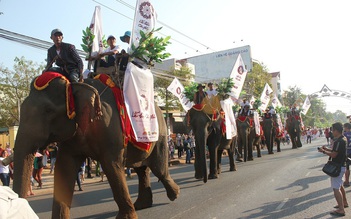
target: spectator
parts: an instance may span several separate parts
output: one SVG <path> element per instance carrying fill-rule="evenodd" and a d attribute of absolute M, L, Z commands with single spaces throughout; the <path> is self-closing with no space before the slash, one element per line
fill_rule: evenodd
<path fill-rule="evenodd" d="M 324 132 L 324 134 L 327 140 L 327 144 L 329 145 L 330 141 L 329 140 L 330 136 L 329 135 L 330 131 L 329 128 L 326 128 Z"/>
<path fill-rule="evenodd" d="M 126 168 L 127 178 L 132 179 L 133 178 L 131 172 L 131 168 L 128 167 Z"/>
<path fill-rule="evenodd" d="M 345 216 L 345 207 L 348 207 L 348 204 L 345 191 L 343 186 L 343 182 L 342 178 L 346 170 L 346 147 L 347 141 L 343 133 L 343 126 L 340 122 L 332 124 L 332 128 L 333 136 L 335 137 L 332 148 L 328 148 L 324 146 L 318 149 L 321 153 L 328 155 L 332 161 L 337 163 L 341 165 L 341 171 L 338 177 L 331 177 L 331 186 L 333 190 L 335 198 L 337 202 L 337 206 L 334 207 L 338 209 L 329 213 L 332 215 L 337 216 Z"/>
<path fill-rule="evenodd" d="M 35 155 L 34 163 L 33 166 L 34 166 L 32 176 L 33 174 L 34 181 L 35 179 L 38 183 L 38 188 L 42 188 L 42 179 L 43 163 L 42 164 L 43 155 L 37 151 Z"/>
<path fill-rule="evenodd" d="M 329 131 L 330 145 L 333 145 L 334 138 L 333 131 L 333 127 L 331 127 L 330 126 Z"/>
<path fill-rule="evenodd" d="M 83 68 L 83 63 L 74 45 L 67 43 L 62 43 L 63 37 L 63 32 L 59 29 L 55 29 L 51 31 L 51 36 L 50 38 L 54 41 L 54 45 L 48 49 L 47 58 L 47 65 L 45 70 L 53 71 L 57 72 L 63 75 L 71 82 L 76 82 L 80 81 L 80 77 L 82 76 Z M 52 67 L 54 61 L 58 67 Z"/>
<path fill-rule="evenodd" d="M 347 148 L 346 146 L 347 152 L 347 157 L 350 159 L 347 160 L 346 165 L 345 180 L 343 185 L 345 186 L 343 187 L 349 187 L 350 185 L 350 180 L 349 182 L 350 174 L 350 165 L 351 153 L 351 123 L 345 123 L 344 126 L 344 136 L 346 137 L 347 143 Z"/>
<path fill-rule="evenodd" d="M 183 147 L 182 137 L 180 133 L 178 133 L 176 139 L 176 145 L 178 152 L 178 158 L 181 158 L 182 157 Z"/>
<path fill-rule="evenodd" d="M 184 144 L 184 149 L 186 153 L 186 162 L 187 164 L 191 164 L 191 160 L 190 162 L 191 156 L 191 149 L 190 142 L 191 144 L 191 139 L 190 137 L 186 135 L 185 137 Z"/>
<path fill-rule="evenodd" d="M 3 186 L 9 186 L 10 184 L 10 174 L 9 165 L 4 165 L 2 161 L 8 156 L 8 155 L 6 150 L 2 150 L 0 156 L 0 178 L 2 182 Z"/>
<path fill-rule="evenodd" d="M 175 145 L 173 139 L 172 140 L 171 136 L 169 136 L 168 139 L 169 155 L 169 158 L 172 159 L 174 159 L 174 155 Z"/>
<path fill-rule="evenodd" d="M 310 143 L 311 143 L 312 135 L 310 128 L 308 128 L 306 133 L 307 137 L 307 144 Z"/>
<path fill-rule="evenodd" d="M 81 183 L 83 183 L 85 179 L 85 164 L 86 166 L 85 160 L 82 164 L 82 165 L 79 172 L 80 178 Z"/>
<path fill-rule="evenodd" d="M 13 152 L 10 146 L 10 144 L 8 141 L 6 144 L 6 148 L 4 149 L 8 152 L 7 153 L 9 157 Z"/>
<path fill-rule="evenodd" d="M 100 162 L 99 166 L 101 179 L 100 182 L 103 182 L 104 180 L 104 173 Z"/>
<path fill-rule="evenodd" d="M 52 142 L 54 143 L 50 143 L 48 147 L 47 147 L 50 154 L 50 174 L 52 174 L 54 169 L 55 164 L 58 151 L 58 147 L 56 142 Z"/>

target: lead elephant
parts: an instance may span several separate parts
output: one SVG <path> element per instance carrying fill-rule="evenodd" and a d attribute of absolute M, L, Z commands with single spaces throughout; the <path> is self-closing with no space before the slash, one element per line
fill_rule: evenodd
<path fill-rule="evenodd" d="M 302 147 L 301 139 L 300 138 L 302 129 L 303 131 L 301 117 L 298 112 L 298 114 L 291 114 L 291 112 L 290 111 L 287 115 L 286 125 L 286 129 L 290 136 L 292 144 L 292 148 L 295 149 L 299 147 Z"/>
<path fill-rule="evenodd" d="M 208 179 L 214 179 L 218 178 L 220 164 L 218 163 L 222 154 L 217 151 L 220 149 L 229 149 L 230 171 L 236 170 L 234 160 L 234 153 L 233 142 L 235 138 L 228 140 L 226 138 L 222 131 L 223 120 L 220 115 L 220 105 L 219 98 L 217 96 L 210 98 L 205 98 L 202 105 L 196 105 L 188 111 L 188 123 L 192 128 L 195 139 L 195 160 L 194 164 L 195 170 L 195 179 L 202 179 L 206 183 Z M 206 150 L 206 146 L 208 147 L 210 162 L 209 174 L 207 176 Z"/>
<path fill-rule="evenodd" d="M 238 158 L 239 161 L 244 161 L 244 162 L 253 160 L 253 147 L 254 141 L 256 137 L 254 133 L 255 131 L 255 127 L 253 123 L 253 119 L 252 114 L 248 116 L 239 116 L 236 121 L 238 133 L 238 149 L 239 153 Z M 243 149 L 245 151 L 242 153 Z"/>
<path fill-rule="evenodd" d="M 21 107 L 21 118 L 15 145 L 15 154 L 14 161 L 15 167 L 13 188 L 21 197 L 25 197 L 30 180 L 31 172 L 30 172 L 34 157 L 33 153 L 39 148 L 43 148 L 51 142 L 61 142 L 54 172 L 54 198 L 52 210 L 52 218 L 70 218 L 70 211 L 77 173 L 83 161 L 88 157 L 100 162 L 112 190 L 114 199 L 118 206 L 119 210 L 116 218 L 137 218 L 136 210 L 151 207 L 152 203 L 152 193 L 150 183 L 150 169 L 163 184 L 167 192 L 168 198 L 173 201 L 178 197 L 180 191 L 179 187 L 170 176 L 168 170 L 168 155 L 166 127 L 161 110 L 156 106 L 156 114 L 159 124 L 159 137 L 157 142 L 152 143 L 149 151 L 138 149 L 124 139 L 120 114 L 115 99 L 113 91 L 98 79 L 88 79 L 83 83 L 70 83 L 60 76 L 50 81 L 45 89 L 38 90 L 32 81 L 29 95 L 24 101 Z M 129 193 L 125 175 L 125 166 L 134 168 L 139 178 L 139 191 L 137 199 L 133 205 Z M 72 120 L 72 114 L 67 112 L 71 103 L 67 100 L 70 95 L 65 91 L 69 90 L 69 86 L 71 86 L 76 115 Z"/>

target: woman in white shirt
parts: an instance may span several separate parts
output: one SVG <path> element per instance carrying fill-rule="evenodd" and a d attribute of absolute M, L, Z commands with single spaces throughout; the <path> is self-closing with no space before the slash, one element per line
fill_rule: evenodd
<path fill-rule="evenodd" d="M 0 156 L 0 178 L 2 182 L 3 186 L 9 186 L 10 182 L 9 165 L 7 165 L 5 166 L 2 161 L 8 156 L 6 155 L 8 155 L 6 150 L 3 150 Z"/>

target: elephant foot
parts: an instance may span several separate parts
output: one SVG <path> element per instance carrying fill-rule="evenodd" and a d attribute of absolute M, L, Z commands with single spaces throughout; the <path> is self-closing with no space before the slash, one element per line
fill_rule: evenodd
<path fill-rule="evenodd" d="M 237 168 L 236 167 L 232 167 L 231 166 L 230 171 L 237 171 Z"/>
<path fill-rule="evenodd" d="M 274 154 L 274 152 L 272 151 L 270 151 L 269 154 Z"/>
<path fill-rule="evenodd" d="M 116 219 L 137 219 L 138 217 L 135 211 L 132 212 L 124 213 L 119 212 L 117 216 L 116 215 Z"/>
<path fill-rule="evenodd" d="M 253 161 L 254 160 L 253 157 L 248 157 L 247 161 L 248 160 L 249 161 Z"/>
<path fill-rule="evenodd" d="M 218 177 L 218 175 L 214 174 L 209 174 L 208 177 L 208 179 L 217 179 Z"/>
<path fill-rule="evenodd" d="M 201 180 L 205 177 L 199 175 L 195 174 L 195 179 Z"/>
<path fill-rule="evenodd" d="M 147 208 L 152 207 L 153 201 L 152 193 L 151 188 L 145 188 L 145 190 L 143 192 L 139 191 L 139 194 L 137 199 L 134 204 L 134 206 L 135 210 L 139 210 Z"/>
<path fill-rule="evenodd" d="M 297 149 L 296 145 L 295 148 L 293 145 L 292 149 Z"/>
<path fill-rule="evenodd" d="M 257 157 L 262 157 L 261 154 L 258 154 Z"/>
<path fill-rule="evenodd" d="M 279 150 L 278 148 L 277 152 L 281 152 L 280 148 Z"/>
<path fill-rule="evenodd" d="M 178 197 L 180 193 L 180 187 L 174 183 L 175 185 L 170 188 L 172 189 L 167 189 L 167 196 L 171 202 L 172 201 L 173 201 L 178 198 Z"/>

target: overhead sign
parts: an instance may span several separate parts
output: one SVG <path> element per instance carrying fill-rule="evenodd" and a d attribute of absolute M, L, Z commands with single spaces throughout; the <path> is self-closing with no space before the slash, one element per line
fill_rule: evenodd
<path fill-rule="evenodd" d="M 251 71 L 252 67 L 251 49 L 249 45 L 241 47 L 235 48 L 207 54 L 188 58 L 184 59 L 186 61 L 195 65 L 195 81 L 202 82 L 214 81 L 218 81 L 224 78 L 229 78 L 235 63 L 237 59 L 239 54 L 240 54 L 247 70 L 249 72 Z"/>

